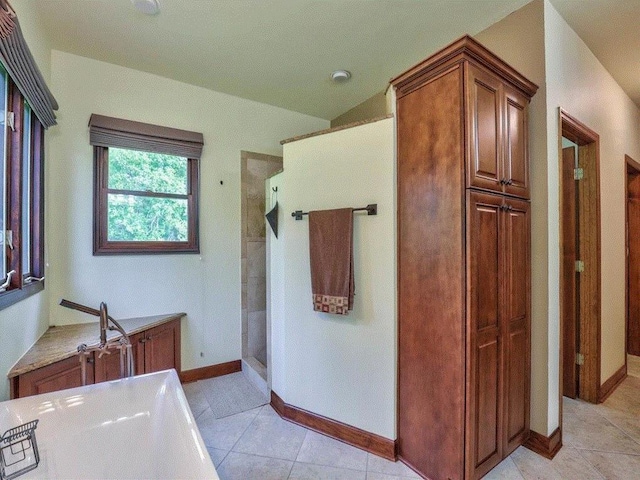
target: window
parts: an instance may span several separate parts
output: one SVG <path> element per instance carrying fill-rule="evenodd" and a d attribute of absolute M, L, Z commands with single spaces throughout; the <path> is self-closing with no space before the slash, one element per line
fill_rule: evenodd
<path fill-rule="evenodd" d="M 2 127 L 0 131 L 0 244 L 4 248 L 0 254 L 0 309 L 8 306 L 44 288 L 44 281 L 43 186 L 43 151 L 44 127 L 5 70 L 0 66 L 0 116 Z"/>
<path fill-rule="evenodd" d="M 199 159 L 202 146 L 201 134 L 106 117 L 93 115 L 90 121 L 91 142 L 94 146 L 95 175 L 94 198 L 94 254 L 198 253 L 198 187 Z"/>

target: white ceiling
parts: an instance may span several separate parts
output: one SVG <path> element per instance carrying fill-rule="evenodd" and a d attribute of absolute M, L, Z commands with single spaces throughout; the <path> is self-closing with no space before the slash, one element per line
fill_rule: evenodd
<path fill-rule="evenodd" d="M 552 4 L 587 45 L 594 54 L 634 102 L 640 107 L 640 0 L 551 0 Z"/>
<path fill-rule="evenodd" d="M 129 67 L 215 90 L 327 119 L 332 119 L 385 88 L 389 79 L 465 33 L 475 34 L 527 3 L 529 0 L 179 0 L 160 0 L 162 13 L 152 18 L 136 12 L 129 0 L 38 0 L 38 10 L 55 49 Z M 347 69 L 353 73 L 352 81 L 341 85 L 332 84 L 328 76 L 335 69 Z"/>
<path fill-rule="evenodd" d="M 37 0 L 43 23 L 56 49 L 156 74 L 192 84 L 327 119 L 333 119 L 386 87 L 388 80 L 464 33 L 474 35 L 531 0 L 161 0 L 161 13 L 151 18 L 136 11 L 129 0 Z M 635 102 L 640 106 L 640 0 L 551 0 L 553 4 Z M 337 69 L 349 69 L 353 75 L 351 82 L 340 85 L 331 84 L 329 73 Z"/>

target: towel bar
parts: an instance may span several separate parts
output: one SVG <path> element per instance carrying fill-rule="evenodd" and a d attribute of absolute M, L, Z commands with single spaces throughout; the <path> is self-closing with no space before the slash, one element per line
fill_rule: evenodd
<path fill-rule="evenodd" d="M 355 208 L 351 209 L 355 212 L 358 211 L 367 211 L 367 215 L 377 215 L 377 204 L 370 204 L 365 207 Z M 295 218 L 295 220 L 302 220 L 304 215 L 308 215 L 309 212 L 304 212 L 299 210 L 291 213 L 291 216 Z"/>

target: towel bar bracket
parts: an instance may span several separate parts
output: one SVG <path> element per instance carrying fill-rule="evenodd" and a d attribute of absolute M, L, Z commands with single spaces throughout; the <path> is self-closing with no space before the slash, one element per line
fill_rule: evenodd
<path fill-rule="evenodd" d="M 370 204 L 365 207 L 351 209 L 355 212 L 358 211 L 366 211 L 369 216 L 373 215 L 377 215 L 377 204 Z M 309 212 L 305 212 L 298 210 L 291 213 L 291 216 L 295 218 L 295 220 L 302 220 L 304 215 L 308 215 Z"/>

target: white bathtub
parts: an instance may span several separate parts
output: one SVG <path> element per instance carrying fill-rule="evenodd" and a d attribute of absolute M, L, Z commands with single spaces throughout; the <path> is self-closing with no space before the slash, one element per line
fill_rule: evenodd
<path fill-rule="evenodd" d="M 0 403 L 0 436 L 5 430 L 39 418 L 35 432 L 40 456 L 40 466 L 18 478 L 25 479 L 219 479 L 201 437 L 174 369 L 162 372 L 40 395 Z"/>

